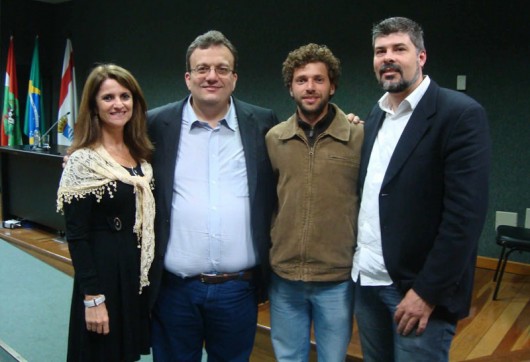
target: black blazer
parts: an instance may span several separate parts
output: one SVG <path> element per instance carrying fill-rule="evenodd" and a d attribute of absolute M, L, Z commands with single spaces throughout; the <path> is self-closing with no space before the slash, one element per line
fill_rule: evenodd
<path fill-rule="evenodd" d="M 266 284 L 269 271 L 270 225 L 273 210 L 276 205 L 275 183 L 265 144 L 265 133 L 279 122 L 273 110 L 261 108 L 238 100 L 233 97 L 236 114 L 240 129 L 246 162 L 250 202 L 252 237 L 259 254 L 259 260 L 263 277 L 260 284 L 263 293 L 266 293 Z M 155 221 L 155 257 L 150 272 L 150 297 L 152 307 L 157 297 L 163 272 L 164 256 L 168 244 L 170 229 L 172 193 L 174 178 L 174 173 L 180 137 L 183 108 L 189 98 L 148 111 L 148 135 L 156 147 L 152 161 L 155 183 L 156 216 Z"/>
<path fill-rule="evenodd" d="M 469 312 L 478 242 L 487 210 L 488 188 L 491 149 L 487 116 L 482 106 L 464 94 L 440 87 L 432 80 L 430 86 L 413 112 L 392 156 L 384 178 L 379 197 L 379 210 L 383 252 L 385 264 L 392 279 L 404 293 L 412 287 L 422 298 L 436 306 L 435 313 L 455 320 L 465 317 Z M 368 164 L 375 139 L 386 115 L 376 104 L 366 121 L 360 173 L 360 186 L 364 184 Z"/>

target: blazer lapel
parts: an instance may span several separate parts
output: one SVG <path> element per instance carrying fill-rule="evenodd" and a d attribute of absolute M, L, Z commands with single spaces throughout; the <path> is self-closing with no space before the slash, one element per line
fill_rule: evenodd
<path fill-rule="evenodd" d="M 383 181 L 383 187 L 395 176 L 406 162 L 412 152 L 430 126 L 430 118 L 436 111 L 436 107 L 435 102 L 438 91 L 438 87 L 433 81 L 413 112 L 397 144 L 392 156 Z"/>
<path fill-rule="evenodd" d="M 182 116 L 183 108 L 187 101 L 187 97 L 184 101 L 177 102 L 175 106 L 171 111 L 169 117 L 165 118 L 163 121 L 166 127 L 163 136 L 163 150 L 158 150 L 163 152 L 164 158 L 163 163 L 163 169 L 166 170 L 163 174 L 163 180 L 166 190 L 172 190 L 175 178 L 175 168 L 180 138 L 180 134 L 182 126 Z M 172 191 L 171 192 L 167 192 L 164 198 L 164 208 L 170 215 L 170 211 L 172 199 Z"/>
<path fill-rule="evenodd" d="M 257 139 L 258 127 L 256 126 L 253 113 L 239 101 L 233 98 L 242 141 L 245 156 L 249 193 L 251 205 L 252 206 L 257 186 Z"/>
<path fill-rule="evenodd" d="M 364 140 L 362 148 L 362 155 L 366 155 L 369 157 L 361 157 L 359 185 L 362 189 L 366 175 L 371 153 L 378 133 L 380 129 L 385 117 L 385 113 L 376 105 L 370 114 L 367 118 L 366 124 L 364 130 L 365 131 Z"/>

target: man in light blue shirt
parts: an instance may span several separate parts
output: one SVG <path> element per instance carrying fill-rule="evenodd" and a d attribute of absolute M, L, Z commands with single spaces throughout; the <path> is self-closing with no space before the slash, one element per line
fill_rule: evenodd
<path fill-rule="evenodd" d="M 156 148 L 152 162 L 156 182 L 155 195 L 157 207 L 155 230 L 157 241 L 155 258 L 151 272 L 151 300 L 153 323 L 153 352 L 155 361 L 201 361 L 203 345 L 210 361 L 248 361 L 253 345 L 257 322 L 257 303 L 261 292 L 266 289 L 268 270 L 268 252 L 270 245 L 270 222 L 276 201 L 274 180 L 265 145 L 265 133 L 279 121 L 272 111 L 242 102 L 232 96 L 237 80 L 237 50 L 219 31 L 210 31 L 196 38 L 188 48 L 185 80 L 191 95 L 183 100 L 160 107 L 148 113 L 149 134 Z"/>
<path fill-rule="evenodd" d="M 168 271 L 183 278 L 192 277 L 201 273 L 234 272 L 251 269 L 256 265 L 257 252 L 252 242 L 250 223 L 249 195 L 244 150 L 234 108 L 231 102 L 227 115 L 213 129 L 208 122 L 198 120 L 189 98 L 184 108 L 180 143 L 176 164 L 169 243 L 165 256 L 165 266 Z"/>

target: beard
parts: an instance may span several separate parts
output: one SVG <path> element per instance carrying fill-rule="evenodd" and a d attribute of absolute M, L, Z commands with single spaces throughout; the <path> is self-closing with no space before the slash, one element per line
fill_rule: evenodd
<path fill-rule="evenodd" d="M 318 103 L 309 107 L 305 105 L 302 98 L 295 98 L 295 102 L 297 105 L 297 109 L 299 114 L 304 116 L 307 119 L 311 120 L 315 120 L 324 114 L 325 114 L 328 108 L 330 97 L 325 95 L 321 94 L 320 99 Z"/>
<path fill-rule="evenodd" d="M 399 93 L 404 91 L 412 85 L 416 83 L 420 75 L 420 67 L 418 62 L 416 71 L 412 79 L 408 80 L 403 77 L 402 69 L 399 65 L 395 64 L 385 64 L 380 68 L 379 73 L 380 74 L 379 83 L 383 90 L 392 93 Z M 382 75 L 385 70 L 392 70 L 398 72 L 400 75 L 400 81 L 394 82 L 391 80 L 387 80 L 383 79 Z"/>
<path fill-rule="evenodd" d="M 319 116 L 323 113 L 326 108 L 327 110 L 328 103 L 323 101 L 321 102 L 320 102 L 316 108 L 307 108 L 302 102 L 298 103 L 298 108 L 299 112 L 307 118 L 312 119 Z"/>

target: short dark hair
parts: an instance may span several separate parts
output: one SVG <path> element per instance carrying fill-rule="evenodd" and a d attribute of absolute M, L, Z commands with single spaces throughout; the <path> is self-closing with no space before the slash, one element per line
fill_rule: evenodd
<path fill-rule="evenodd" d="M 334 56 L 330 49 L 327 46 L 310 43 L 290 52 L 283 64 L 282 72 L 284 84 L 288 89 L 291 86 L 295 69 L 302 67 L 309 63 L 321 62 L 325 64 L 328 70 L 328 75 L 332 84 L 338 89 L 338 82 L 341 72 L 340 60 Z"/>
<path fill-rule="evenodd" d="M 372 31 L 372 45 L 375 46 L 375 40 L 379 37 L 388 35 L 399 32 L 408 34 L 418 53 L 425 50 L 422 27 L 414 21 L 404 17 L 392 17 L 383 20 L 373 26 Z"/>
<path fill-rule="evenodd" d="M 197 48 L 202 49 L 206 49 L 212 46 L 217 46 L 221 45 L 227 47 L 233 55 L 234 59 L 233 71 L 236 72 L 238 63 L 238 53 L 235 47 L 220 31 L 215 30 L 211 30 L 199 36 L 189 45 L 186 54 L 186 69 L 188 72 L 191 71 L 190 59 L 191 55 Z"/>

